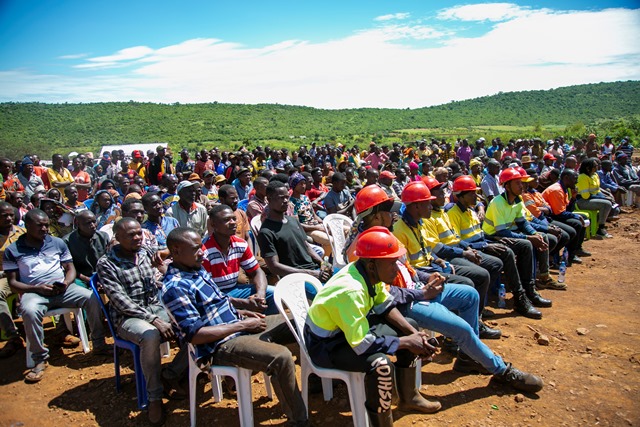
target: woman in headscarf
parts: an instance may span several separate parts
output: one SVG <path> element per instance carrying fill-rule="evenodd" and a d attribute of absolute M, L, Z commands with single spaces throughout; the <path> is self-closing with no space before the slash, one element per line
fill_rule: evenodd
<path fill-rule="evenodd" d="M 121 216 L 121 212 L 109 190 L 99 190 L 94 197 L 94 201 L 90 209 L 96 217 L 97 225 L 98 230 L 104 226 L 113 223 Z"/>

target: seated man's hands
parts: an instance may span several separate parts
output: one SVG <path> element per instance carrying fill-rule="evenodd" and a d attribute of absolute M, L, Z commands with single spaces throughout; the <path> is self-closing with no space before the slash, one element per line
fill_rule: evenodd
<path fill-rule="evenodd" d="M 479 265 L 481 261 L 481 259 L 476 250 L 470 248 L 465 250 L 464 249 L 463 254 L 464 258 L 474 263 L 475 264 Z"/>
<path fill-rule="evenodd" d="M 251 311 L 246 311 L 241 311 L 243 318 L 240 322 L 242 324 L 245 331 L 251 333 L 256 333 L 263 332 L 267 326 L 264 314 Z"/>
<path fill-rule="evenodd" d="M 44 296 L 54 296 L 59 295 L 65 292 L 67 286 L 61 282 L 57 282 L 51 285 L 47 283 L 38 285 L 34 288 L 34 292 Z M 57 285 L 56 283 L 59 283 L 65 286 Z"/>
<path fill-rule="evenodd" d="M 542 251 L 548 250 L 548 245 L 544 240 L 543 236 L 541 234 L 537 234 L 535 235 L 527 236 L 527 240 L 529 240 L 537 251 L 544 252 Z"/>
<path fill-rule="evenodd" d="M 437 350 L 437 348 L 431 345 L 428 341 L 429 337 L 425 332 L 418 332 L 413 334 L 406 336 L 399 337 L 400 343 L 400 348 L 408 350 L 415 354 L 423 357 L 429 360 Z"/>
<path fill-rule="evenodd" d="M 262 298 L 255 294 L 244 300 L 243 308 L 247 310 L 261 313 L 265 311 L 267 308 L 266 298 Z"/>
<path fill-rule="evenodd" d="M 424 286 L 422 290 L 424 295 L 425 300 L 430 300 L 436 297 L 443 291 L 446 278 L 438 273 L 437 272 L 429 275 L 429 280 Z"/>
<path fill-rule="evenodd" d="M 160 333 L 161 337 L 166 341 L 173 339 L 175 335 L 170 323 L 166 322 L 158 317 L 152 321 L 152 325 L 157 328 Z"/>

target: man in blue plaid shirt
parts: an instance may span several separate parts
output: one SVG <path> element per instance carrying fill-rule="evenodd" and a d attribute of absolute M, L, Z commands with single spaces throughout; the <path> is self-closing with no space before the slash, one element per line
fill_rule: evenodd
<path fill-rule="evenodd" d="M 196 348 L 196 360 L 203 369 L 212 364 L 238 367 L 265 372 L 271 376 L 275 391 L 291 426 L 304 426 L 309 425 L 305 406 L 296 381 L 294 361 L 289 349 L 275 342 L 291 341 L 290 332 L 279 315 L 267 316 L 256 312 L 237 310 L 233 307 L 229 298 L 220 291 L 212 278 L 202 267 L 204 256 L 200 235 L 192 229 L 183 227 L 172 230 L 167 239 L 167 244 L 173 258 L 164 279 L 162 297 L 182 341 L 191 342 Z"/>

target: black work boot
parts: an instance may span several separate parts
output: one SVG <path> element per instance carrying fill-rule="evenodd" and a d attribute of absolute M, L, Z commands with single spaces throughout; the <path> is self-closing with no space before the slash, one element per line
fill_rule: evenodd
<path fill-rule="evenodd" d="M 528 298 L 535 307 L 540 307 L 547 308 L 552 306 L 552 301 L 548 299 L 544 299 L 536 290 L 534 284 L 529 284 L 526 288 L 526 294 Z"/>
<path fill-rule="evenodd" d="M 500 338 L 502 334 L 500 330 L 498 329 L 493 329 L 488 326 L 481 320 L 479 322 L 479 337 L 482 339 L 500 339 Z"/>
<path fill-rule="evenodd" d="M 366 409 L 369 417 L 371 427 L 393 427 L 393 418 L 391 409 L 384 412 L 380 413 Z"/>
<path fill-rule="evenodd" d="M 399 400 L 398 405 L 398 409 L 405 412 L 413 412 L 418 411 L 424 413 L 435 413 L 441 408 L 441 404 L 437 401 L 430 401 L 424 398 L 416 387 L 416 368 L 396 368 L 396 383 L 398 391 Z"/>
<path fill-rule="evenodd" d="M 514 294 L 514 302 L 513 306 L 515 311 L 524 316 L 528 318 L 537 319 L 542 319 L 542 313 L 533 306 L 527 297 L 526 293 L 523 291 L 519 292 Z"/>
<path fill-rule="evenodd" d="M 492 378 L 501 383 L 509 384 L 515 389 L 526 392 L 536 392 L 541 390 L 544 386 L 542 379 L 532 374 L 521 371 L 513 367 L 511 363 L 507 363 L 507 369 L 501 374 L 495 374 Z"/>
<path fill-rule="evenodd" d="M 476 361 L 471 358 L 467 355 L 461 352 L 459 352 L 455 362 L 454 361 L 453 370 L 462 373 L 476 373 L 486 375 L 491 374 L 486 368 Z"/>

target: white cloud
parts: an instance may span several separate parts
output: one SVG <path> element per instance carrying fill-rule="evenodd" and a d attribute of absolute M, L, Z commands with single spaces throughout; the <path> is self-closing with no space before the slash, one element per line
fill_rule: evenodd
<path fill-rule="evenodd" d="M 598 11 L 551 11 L 538 9 L 497 22 L 487 33 L 476 37 L 456 37 L 453 21 L 446 31 L 426 25 L 389 25 L 356 32 L 350 37 L 318 43 L 296 40 L 284 40 L 268 46 L 252 47 L 212 38 L 194 39 L 156 49 L 140 46 L 121 50 L 111 55 L 88 58 L 67 75 L 41 75 L 25 70 L 0 71 L 0 100 L 58 102 L 135 101 L 196 103 L 200 102 L 259 103 L 276 103 L 331 108 L 374 107 L 420 107 L 508 91 L 544 89 L 576 84 L 640 79 L 640 9 L 609 9 Z M 109 67 L 109 74 L 101 70 Z"/>
<path fill-rule="evenodd" d="M 397 20 L 401 20 L 406 19 L 410 17 L 410 13 L 396 13 L 394 14 L 388 14 L 380 16 L 379 16 L 373 19 L 376 21 L 382 21 Z"/>
<path fill-rule="evenodd" d="M 442 10 L 438 13 L 437 18 L 445 20 L 478 21 L 500 21 L 525 16 L 529 13 L 529 8 L 524 8 L 516 4 L 510 3 L 485 3 L 469 5 L 456 6 Z"/>
<path fill-rule="evenodd" d="M 81 59 L 86 57 L 89 55 L 86 53 L 81 53 L 79 54 L 72 54 L 60 56 L 57 58 L 62 59 Z"/>
<path fill-rule="evenodd" d="M 154 50 L 146 46 L 135 46 L 137 47 L 126 48 L 119 51 L 112 55 L 98 57 L 88 58 L 88 63 L 76 65 L 75 68 L 110 68 L 116 66 L 125 61 L 138 60 L 153 53 Z"/>

